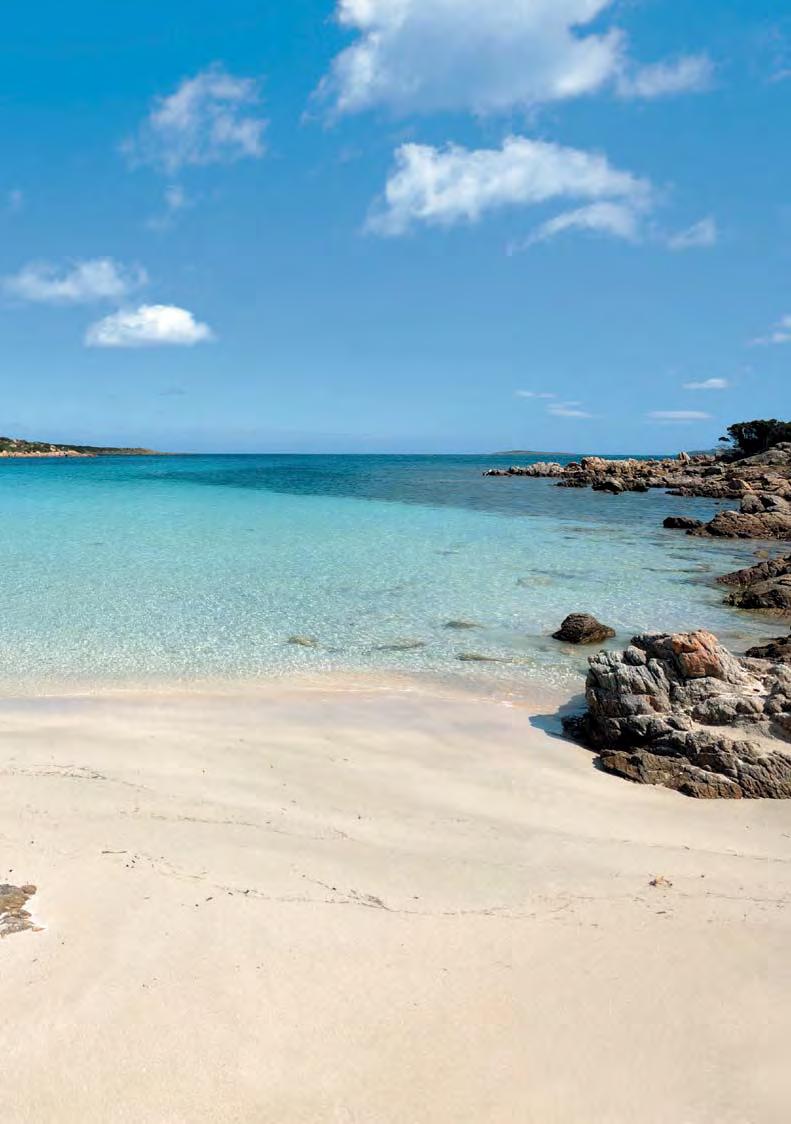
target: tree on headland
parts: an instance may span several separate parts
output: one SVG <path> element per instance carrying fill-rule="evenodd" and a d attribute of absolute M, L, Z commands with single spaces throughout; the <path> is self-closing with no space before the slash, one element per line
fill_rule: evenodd
<path fill-rule="evenodd" d="M 748 457 L 762 453 L 782 442 L 791 442 L 791 422 L 786 422 L 774 418 L 735 423 L 727 428 L 727 435 L 718 439 L 729 446 L 728 452 L 735 457 Z"/>

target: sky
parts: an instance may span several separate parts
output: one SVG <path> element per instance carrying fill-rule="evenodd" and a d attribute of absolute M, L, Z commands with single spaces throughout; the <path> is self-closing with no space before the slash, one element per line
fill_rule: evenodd
<path fill-rule="evenodd" d="M 791 0 L 324 0 L 78 0 L 71 5 L 42 0 L 37 5 L 10 5 L 3 22 L 0 116 L 5 155 L 0 172 L 0 433 L 34 439 L 143 446 L 194 452 L 483 452 L 504 449 L 649 453 L 711 447 L 733 420 L 791 415 Z"/>

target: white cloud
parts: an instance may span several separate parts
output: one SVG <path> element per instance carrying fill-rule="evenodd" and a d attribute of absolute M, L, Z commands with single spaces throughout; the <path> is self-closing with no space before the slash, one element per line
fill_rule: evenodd
<path fill-rule="evenodd" d="M 31 263 L 23 267 L 17 274 L 5 277 L 2 281 L 3 289 L 9 296 L 26 301 L 51 304 L 86 303 L 103 300 L 119 300 L 148 281 L 146 273 L 141 267 L 124 267 L 110 258 L 99 258 L 76 262 L 66 269 L 61 269 L 47 262 Z"/>
<path fill-rule="evenodd" d="M 653 411 L 647 414 L 647 417 L 652 420 L 672 422 L 686 422 L 709 419 L 711 415 L 707 413 L 699 411 L 676 410 L 674 411 Z"/>
<path fill-rule="evenodd" d="M 526 390 L 517 390 L 514 394 L 518 397 L 530 399 L 553 399 L 557 397 L 555 393 L 537 392 Z"/>
<path fill-rule="evenodd" d="M 603 201 L 560 214 L 540 225 L 520 248 L 527 248 L 532 245 L 548 240 L 565 231 L 574 230 L 603 233 L 632 242 L 639 241 L 642 205 L 633 205 Z"/>
<path fill-rule="evenodd" d="M 693 391 L 725 390 L 729 387 L 729 383 L 727 379 L 715 377 L 700 381 L 696 381 L 683 384 L 683 389 Z"/>
<path fill-rule="evenodd" d="M 669 238 L 668 245 L 672 250 L 683 250 L 691 248 L 708 247 L 715 245 L 718 238 L 718 230 L 716 222 L 712 217 L 707 217 Z"/>
<path fill-rule="evenodd" d="M 213 66 L 184 81 L 173 94 L 156 99 L 152 109 L 135 137 L 126 142 L 123 148 L 133 164 L 151 164 L 171 174 L 186 166 L 233 162 L 243 158 L 261 158 L 265 150 L 263 135 L 268 122 L 254 111 L 260 100 L 258 84 L 255 80 L 233 76 L 219 66 Z"/>
<path fill-rule="evenodd" d="M 577 401 L 571 401 L 551 405 L 547 407 L 547 413 L 555 417 L 586 419 L 592 418 L 594 415 L 581 408 L 581 403 Z"/>
<path fill-rule="evenodd" d="M 337 56 L 319 91 L 343 114 L 383 104 L 401 113 L 446 110 L 505 111 L 592 93 L 612 83 L 622 96 L 654 97 L 702 87 L 711 68 L 704 58 L 692 57 L 641 68 L 628 61 L 625 36 L 617 27 L 601 28 L 601 20 L 614 6 L 614 0 L 338 0 L 336 11 L 339 23 L 360 36 Z"/>
<path fill-rule="evenodd" d="M 630 74 L 624 74 L 619 77 L 617 86 L 619 94 L 624 97 L 653 98 L 707 89 L 711 84 L 713 77 L 713 68 L 710 60 L 706 56 L 684 56 L 673 61 L 665 61 L 637 68 Z"/>
<path fill-rule="evenodd" d="M 783 344 L 791 342 L 791 315 L 786 315 L 781 318 L 767 336 L 759 337 L 751 342 L 757 345 L 762 345 Z"/>
<path fill-rule="evenodd" d="M 396 166 L 387 183 L 383 199 L 378 202 L 368 220 L 368 229 L 381 235 L 401 235 L 418 223 L 449 226 L 462 221 L 475 222 L 485 212 L 509 206 L 538 204 L 554 199 L 570 198 L 627 200 L 635 207 L 647 206 L 650 195 L 650 183 L 629 173 L 613 168 L 603 155 L 511 135 L 499 149 L 470 150 L 451 144 L 442 149 L 411 143 L 402 145 L 395 153 Z"/>
<path fill-rule="evenodd" d="M 191 312 L 175 306 L 159 305 L 143 305 L 136 309 L 121 310 L 102 319 L 90 326 L 86 334 L 85 342 L 88 347 L 125 348 L 165 345 L 191 346 L 215 338 L 209 326 L 196 320 Z"/>

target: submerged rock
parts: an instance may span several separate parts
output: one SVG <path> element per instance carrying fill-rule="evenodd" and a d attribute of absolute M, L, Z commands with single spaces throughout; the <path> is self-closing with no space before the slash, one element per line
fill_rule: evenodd
<path fill-rule="evenodd" d="M 608 639 L 615 637 L 616 633 L 612 628 L 603 624 L 590 614 L 582 613 L 574 613 L 566 617 L 558 631 L 553 634 L 554 639 L 574 644 L 587 644 L 600 643 Z"/>
<path fill-rule="evenodd" d="M 459 631 L 476 629 L 482 627 L 482 626 L 475 622 L 462 619 L 454 619 L 445 622 L 444 627 L 446 629 Z"/>
<path fill-rule="evenodd" d="M 307 648 L 314 648 L 318 646 L 318 641 L 313 637 L 302 635 L 293 635 L 288 638 L 287 643 L 291 645 Z"/>
<path fill-rule="evenodd" d="M 427 646 L 425 642 L 417 639 L 403 639 L 380 645 L 374 646 L 374 651 L 385 652 L 403 652 L 422 649 Z"/>
<path fill-rule="evenodd" d="M 791 798 L 791 667 L 757 660 L 738 660 L 708 632 L 636 636 L 622 653 L 601 652 L 590 659 L 586 687 L 587 713 L 564 722 L 567 731 L 598 751 L 603 768 L 642 783 L 659 784 L 692 796 L 710 798 Z"/>

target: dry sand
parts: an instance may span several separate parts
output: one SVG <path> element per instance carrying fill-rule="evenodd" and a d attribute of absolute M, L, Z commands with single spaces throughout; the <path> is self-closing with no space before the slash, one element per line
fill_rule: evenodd
<path fill-rule="evenodd" d="M 0 881 L 39 886 L 30 904 L 42 932 L 16 932 L 0 942 L 3 1002 L 2 1121 L 10 1122 L 253 1122 L 260 1124 L 785 1124 L 791 1111 L 791 925 L 791 804 L 763 802 L 699 802 L 605 776 L 583 750 L 548 735 L 532 715 L 546 704 L 514 706 L 435 690 L 373 684 L 357 690 L 284 684 L 237 693 L 125 694 L 4 701 L 0 706 Z"/>

